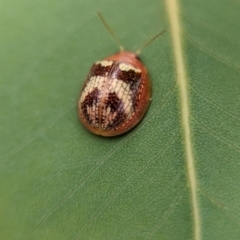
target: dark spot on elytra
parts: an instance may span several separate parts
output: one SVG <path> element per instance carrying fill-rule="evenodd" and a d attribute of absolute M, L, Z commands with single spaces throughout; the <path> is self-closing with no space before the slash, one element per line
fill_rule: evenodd
<path fill-rule="evenodd" d="M 100 64 L 94 64 L 91 70 L 91 76 L 105 76 L 109 73 L 112 66 L 113 65 L 107 66 L 103 66 L 99 63 Z"/>
<path fill-rule="evenodd" d="M 134 90 L 133 89 L 138 87 L 139 83 L 139 82 L 141 79 L 141 73 L 138 73 L 133 70 L 123 71 L 121 70 L 120 69 L 116 75 L 116 78 L 121 80 L 128 84 L 130 84 L 130 90 Z"/>
<path fill-rule="evenodd" d="M 97 105 L 100 92 L 96 87 L 93 91 L 87 94 L 84 100 L 81 104 L 81 108 L 84 116 L 88 123 L 92 124 L 92 120 L 91 118 L 95 117 L 96 122 L 98 122 L 98 112 L 96 111 L 94 116 L 90 116 L 87 111 L 87 107 L 93 107 L 93 105 Z"/>
<path fill-rule="evenodd" d="M 110 107 L 111 108 L 111 112 L 115 112 L 119 111 L 119 108 L 122 103 L 122 102 L 118 97 L 116 94 L 117 93 L 109 93 L 108 96 L 106 103 L 106 107 Z"/>
<path fill-rule="evenodd" d="M 107 98 L 104 103 L 105 103 L 106 109 L 109 107 L 111 108 L 110 112 L 113 113 L 115 112 L 116 114 L 116 116 L 111 123 L 106 126 L 106 129 L 110 129 L 115 128 L 125 121 L 126 117 L 126 113 L 125 115 L 124 110 L 123 106 L 124 106 L 122 102 L 118 97 L 116 93 L 109 93 Z M 104 119 L 102 119 L 102 120 L 104 124 Z"/>

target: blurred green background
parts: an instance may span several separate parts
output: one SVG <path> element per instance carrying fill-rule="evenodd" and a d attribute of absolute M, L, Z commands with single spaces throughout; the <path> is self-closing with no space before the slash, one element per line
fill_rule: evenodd
<path fill-rule="evenodd" d="M 166 1 L 149 0 L 97 0 L 1 0 L 0 5 L 0 192 L 0 240 L 20 239 L 146 239 L 177 240 L 240 240 L 240 71 L 240 3 L 236 0 L 177 0 L 183 50 L 188 84 L 187 89 L 190 99 L 190 125 L 197 183 L 197 205 L 200 216 L 198 224 L 193 215 L 190 181 L 188 174 L 181 111 L 181 100 L 177 79 L 175 55 Z M 141 52 L 141 58 L 149 71 L 153 86 L 152 103 L 143 121 L 129 133 L 115 138 L 98 137 L 86 131 L 79 122 L 77 114 L 77 103 L 81 87 L 92 63 L 114 53 L 119 50 L 97 16 L 97 10 L 101 12 L 126 49 L 134 51 L 159 31 L 166 29 L 166 33 Z M 200 229 L 200 236 L 195 235 L 196 228 Z"/>

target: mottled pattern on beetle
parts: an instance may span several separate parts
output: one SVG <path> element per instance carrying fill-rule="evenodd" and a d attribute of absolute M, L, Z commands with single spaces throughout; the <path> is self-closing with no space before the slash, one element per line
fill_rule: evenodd
<path fill-rule="evenodd" d="M 92 67 L 86 80 L 84 84 L 84 88 L 83 86 L 84 89 L 90 80 L 92 78 L 90 77 L 97 76 L 108 76 L 109 73 L 113 64 L 113 61 L 108 61 L 104 60 L 106 61 L 99 61 L 95 63 Z"/>
<path fill-rule="evenodd" d="M 98 127 L 99 118 L 98 113 L 98 105 L 99 105 L 98 101 L 100 92 L 98 88 L 96 88 L 91 92 L 90 92 L 86 95 L 84 100 L 81 104 L 81 108 L 82 112 L 85 117 L 86 121 L 95 127 Z"/>
<path fill-rule="evenodd" d="M 139 82 L 141 78 L 141 73 L 140 69 L 135 68 L 128 64 L 120 63 L 119 66 L 119 70 L 121 70 L 117 72 L 116 78 L 121 80 L 125 82 L 130 84 L 131 91 L 132 90 L 134 90 L 134 88 L 138 88 Z"/>
<path fill-rule="evenodd" d="M 142 74 L 140 69 L 135 68 L 132 66 L 128 64 L 122 63 L 119 64 L 119 70 L 121 71 L 116 71 L 116 73 L 115 77 L 120 80 L 121 80 L 129 85 L 129 91 L 131 91 L 132 106 L 134 111 L 136 110 L 140 99 L 143 87 L 143 82 L 141 78 Z"/>
<path fill-rule="evenodd" d="M 84 88 L 80 99 L 81 109 L 84 117 L 86 121 L 94 127 L 99 127 L 99 109 L 100 103 L 102 96 L 102 90 L 104 87 L 107 80 L 107 78 L 106 77 L 96 76 L 92 76 L 89 81 Z"/>
<path fill-rule="evenodd" d="M 100 62 L 96 62 L 93 66 L 91 72 L 91 76 L 104 76 L 108 75 L 108 74 L 110 71 L 113 64 L 113 61 L 98 61 Z"/>
<path fill-rule="evenodd" d="M 125 110 L 124 109 L 124 105 L 122 101 L 115 92 L 110 92 L 104 102 L 102 108 L 101 127 L 106 130 L 115 128 L 121 124 L 126 118 Z"/>
<path fill-rule="evenodd" d="M 96 62 L 91 71 L 88 79 L 85 84 L 80 100 L 82 113 L 86 121 L 92 126 L 96 128 L 100 126 L 104 130 L 116 129 L 124 123 L 125 124 L 132 118 L 136 111 L 134 111 L 138 104 L 143 86 L 140 86 L 141 82 L 141 71 L 128 64 L 109 61 Z M 105 97 L 103 100 L 103 93 Z"/>

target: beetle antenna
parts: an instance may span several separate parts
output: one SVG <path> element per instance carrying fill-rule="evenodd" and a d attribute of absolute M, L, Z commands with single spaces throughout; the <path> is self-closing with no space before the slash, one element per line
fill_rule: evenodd
<path fill-rule="evenodd" d="M 163 31 L 159 33 L 149 40 L 141 47 L 136 51 L 136 55 L 140 55 L 140 54 L 144 48 L 145 48 L 150 44 L 161 35 L 167 30 L 163 30 Z"/>
<path fill-rule="evenodd" d="M 112 30 L 107 23 L 100 12 L 97 12 L 99 17 L 104 25 L 108 31 L 119 47 L 121 52 L 122 51 L 124 50 L 124 49 L 120 41 L 113 32 Z"/>

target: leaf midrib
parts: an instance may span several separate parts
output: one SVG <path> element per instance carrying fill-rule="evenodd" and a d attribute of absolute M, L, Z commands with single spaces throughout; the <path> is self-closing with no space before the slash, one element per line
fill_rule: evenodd
<path fill-rule="evenodd" d="M 175 60 L 176 70 L 176 77 L 177 83 L 179 87 L 179 93 L 181 113 L 181 122 L 183 130 L 183 137 L 184 141 L 186 162 L 188 175 L 189 187 L 190 194 L 192 207 L 193 225 L 194 228 L 193 231 L 194 240 L 201 240 L 200 218 L 198 198 L 197 197 L 197 181 L 192 141 L 191 137 L 190 114 L 190 100 L 188 94 L 188 82 L 183 52 L 183 47 L 181 39 L 181 29 L 179 16 L 178 14 L 180 10 L 176 0 L 165 0 L 168 15 L 170 24 L 172 39 L 173 48 L 173 52 Z"/>

